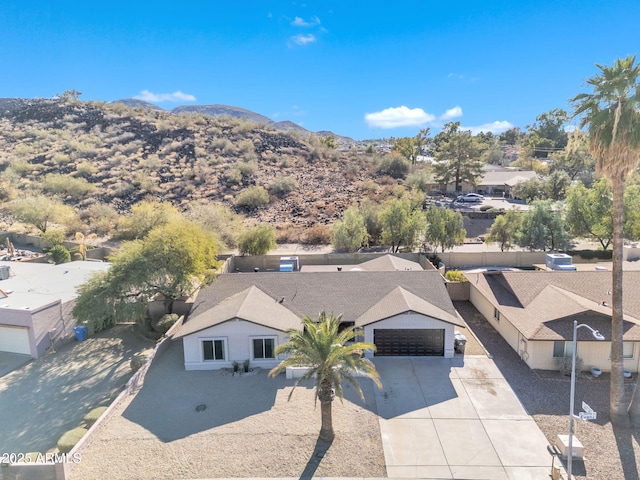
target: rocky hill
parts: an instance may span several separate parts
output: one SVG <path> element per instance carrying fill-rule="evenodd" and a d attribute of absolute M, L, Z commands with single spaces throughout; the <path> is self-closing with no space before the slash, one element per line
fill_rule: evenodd
<path fill-rule="evenodd" d="M 277 131 L 271 123 L 235 118 L 223 113 L 230 111 L 224 106 L 207 106 L 215 116 L 190 111 L 188 106 L 174 114 L 141 101 L 111 103 L 34 99 L 0 99 L 0 199 L 5 201 L 17 195 L 42 193 L 59 198 L 79 211 L 89 212 L 108 207 L 123 215 L 135 203 L 146 198 L 168 201 L 183 209 L 191 202 L 221 202 L 246 215 L 247 223 L 268 222 L 282 230 L 291 229 L 298 232 L 311 226 L 331 224 L 349 206 L 360 201 L 365 193 L 372 197 L 384 197 L 397 182 L 382 178 L 387 187 L 380 189 L 371 187 L 371 182 L 378 177 L 372 156 L 351 152 L 347 153 L 327 148 L 317 135 L 303 135 L 296 131 Z M 254 208 L 240 205 L 237 197 L 254 186 L 265 188 L 270 194 L 268 204 Z"/>

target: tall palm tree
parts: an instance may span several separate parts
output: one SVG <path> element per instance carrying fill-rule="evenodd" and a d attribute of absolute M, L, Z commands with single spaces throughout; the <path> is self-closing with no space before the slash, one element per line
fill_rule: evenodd
<path fill-rule="evenodd" d="M 624 391 L 623 366 L 623 298 L 622 284 L 623 220 L 623 198 L 626 180 L 636 170 L 640 157 L 640 66 L 635 64 L 636 56 L 632 55 L 624 59 L 617 59 L 613 66 L 596 65 L 602 72 L 586 81 L 594 92 L 580 94 L 570 100 L 574 105 L 574 116 L 582 116 L 581 127 L 588 126 L 589 140 L 589 149 L 596 161 L 596 170 L 611 181 L 613 196 L 613 258 L 612 281 L 612 327 L 610 415 L 613 423 L 627 423 L 629 418 L 623 401 Z"/>
<path fill-rule="evenodd" d="M 290 366 L 302 366 L 309 367 L 308 371 L 296 381 L 289 395 L 289 400 L 295 388 L 301 382 L 314 377 L 315 387 L 315 401 L 320 400 L 322 423 L 319 438 L 329 443 L 334 437 L 331 408 L 335 393 L 342 402 L 343 396 L 342 381 L 345 380 L 353 386 L 364 401 L 364 395 L 356 379 L 356 375 L 372 379 L 379 388 L 382 388 L 378 373 L 372 362 L 361 356 L 363 351 L 376 349 L 371 343 L 359 342 L 347 344 L 357 336 L 362 335 L 362 331 L 355 327 L 348 327 L 339 332 L 342 316 L 336 316 L 322 312 L 315 321 L 306 315 L 302 321 L 304 329 L 301 331 L 292 329 L 287 332 L 290 336 L 288 343 L 276 347 L 275 353 L 289 355 L 280 364 L 269 372 L 269 376 L 275 376 Z"/>

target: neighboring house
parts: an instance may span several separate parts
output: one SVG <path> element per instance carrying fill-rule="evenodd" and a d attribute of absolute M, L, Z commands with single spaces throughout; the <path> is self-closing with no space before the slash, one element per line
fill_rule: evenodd
<path fill-rule="evenodd" d="M 587 324 L 604 335 L 606 341 L 596 341 L 587 328 L 578 329 L 578 348 L 577 355 L 583 362 L 584 370 L 594 366 L 610 372 L 611 311 L 611 298 L 610 293 L 612 282 L 611 271 L 537 272 L 524 271 L 516 272 L 467 273 L 470 287 L 470 301 L 488 321 L 531 368 L 549 370 L 557 368 L 558 358 L 572 355 L 573 320 Z M 624 277 L 624 368 L 637 373 L 640 357 L 640 271 L 626 271 Z"/>
<path fill-rule="evenodd" d="M 479 180 L 476 186 L 477 192 L 486 195 L 503 195 L 507 198 L 513 198 L 513 188 L 518 184 L 538 177 L 535 171 L 498 170 L 495 171 L 487 171 Z"/>
<path fill-rule="evenodd" d="M 287 329 L 303 328 L 300 319 L 306 315 L 315 318 L 322 310 L 343 316 L 342 320 L 345 325 L 363 327 L 365 340 L 377 346 L 377 356 L 435 356 L 454 357 L 454 327 L 463 325 L 449 298 L 443 279 L 437 271 L 405 270 L 401 271 L 364 271 L 231 273 L 220 275 L 215 282 L 200 292 L 189 318 L 173 338 L 183 340 L 185 365 L 186 370 L 218 369 L 231 366 L 233 362 L 250 361 L 252 365 L 271 368 L 281 361 L 274 354 L 275 348 L 288 340 Z"/>
<path fill-rule="evenodd" d="M 39 358 L 50 347 L 73 336 L 73 327 L 77 324 L 71 313 L 76 295 L 76 288 L 96 272 L 108 270 L 110 264 L 102 262 L 83 262 L 79 261 L 56 265 L 41 263 L 11 262 L 0 262 L 0 269 L 3 273 L 0 282 L 0 351 L 30 355 L 34 358 Z"/>
<path fill-rule="evenodd" d="M 350 264 L 338 266 L 334 265 L 305 265 L 301 266 L 300 271 L 307 272 L 352 271 L 420 271 L 424 270 L 420 263 L 416 262 L 393 255 L 388 254 L 357 264 Z M 428 260 L 425 264 L 429 270 L 435 270 L 435 268 Z"/>

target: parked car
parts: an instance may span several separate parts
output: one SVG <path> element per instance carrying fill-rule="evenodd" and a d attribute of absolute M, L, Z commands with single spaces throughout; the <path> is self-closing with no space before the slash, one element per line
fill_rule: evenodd
<path fill-rule="evenodd" d="M 465 202 L 463 203 L 472 202 L 480 202 L 482 201 L 484 197 L 482 195 L 474 193 L 467 193 L 469 194 L 462 195 L 457 197 L 454 201 L 455 202 Z"/>

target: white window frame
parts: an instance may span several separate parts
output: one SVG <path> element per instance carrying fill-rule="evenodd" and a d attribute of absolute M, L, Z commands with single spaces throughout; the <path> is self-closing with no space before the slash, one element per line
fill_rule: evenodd
<path fill-rule="evenodd" d="M 249 337 L 250 344 L 251 360 L 257 362 L 268 361 L 272 361 L 276 359 L 275 350 L 278 345 L 278 337 L 275 335 L 257 335 Z M 268 357 L 256 358 L 254 350 L 254 340 L 263 340 L 263 349 L 264 347 L 264 340 L 273 340 L 273 349 L 274 357 Z"/>
<path fill-rule="evenodd" d="M 635 342 L 623 342 L 623 359 L 632 359 L 634 358 L 635 348 Z M 630 350 L 630 352 L 625 353 L 625 347 L 626 347 L 626 349 Z"/>
<path fill-rule="evenodd" d="M 214 362 L 226 362 L 228 357 L 228 352 L 227 337 L 203 337 L 199 338 L 200 346 L 201 360 L 203 363 Z M 213 341 L 213 352 L 215 357 L 215 341 L 223 341 L 223 359 L 205 359 L 204 344 L 205 341 Z"/>

